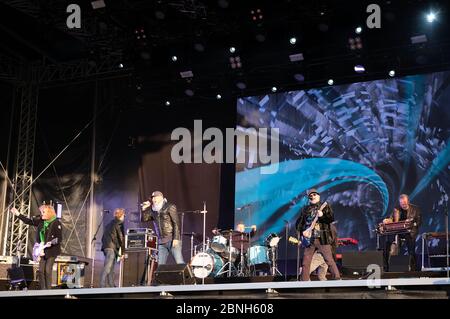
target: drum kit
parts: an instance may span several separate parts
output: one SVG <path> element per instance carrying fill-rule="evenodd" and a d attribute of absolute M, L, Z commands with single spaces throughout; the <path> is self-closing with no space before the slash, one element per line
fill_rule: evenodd
<path fill-rule="evenodd" d="M 281 238 L 275 233 L 270 234 L 264 241 L 263 245 L 259 244 L 251 245 L 251 237 L 249 233 L 241 232 L 233 230 L 225 230 L 221 231 L 214 231 L 214 236 L 206 241 L 206 246 L 199 245 L 195 246 L 191 245 L 191 258 L 190 263 L 194 276 L 198 278 L 215 277 L 239 277 L 256 275 L 256 270 L 270 272 L 271 275 L 281 275 L 276 266 L 276 259 L 278 243 Z M 191 236 L 191 244 L 194 238 L 200 238 L 200 236 L 193 233 L 186 233 L 185 236 Z"/>

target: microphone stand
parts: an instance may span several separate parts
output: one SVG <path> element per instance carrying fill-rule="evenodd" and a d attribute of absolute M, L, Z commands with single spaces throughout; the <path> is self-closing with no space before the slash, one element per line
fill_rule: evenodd
<path fill-rule="evenodd" d="M 95 243 L 97 239 L 96 237 L 99 231 L 99 230 L 103 223 L 103 218 L 104 216 L 102 211 L 101 221 L 98 226 L 96 231 L 91 241 L 91 251 L 93 252 L 93 256 L 91 270 L 91 283 L 90 287 L 93 288 L 94 286 L 94 276 L 95 262 L 96 256 Z"/>
<path fill-rule="evenodd" d="M 287 281 L 287 271 L 288 253 L 288 239 L 290 227 L 290 225 L 289 221 L 285 221 L 286 224 L 285 229 L 285 258 L 284 273 L 285 281 Z"/>
<path fill-rule="evenodd" d="M 299 244 L 297 246 L 297 264 L 296 277 L 297 281 L 299 280 L 299 276 L 300 260 L 300 232 L 297 231 L 297 239 L 299 240 Z"/>
<path fill-rule="evenodd" d="M 447 278 L 449 278 L 449 274 L 450 270 L 449 265 L 449 240 L 448 213 L 448 199 L 446 196 L 444 199 L 445 205 L 444 203 L 445 217 L 446 236 L 446 262 Z"/>

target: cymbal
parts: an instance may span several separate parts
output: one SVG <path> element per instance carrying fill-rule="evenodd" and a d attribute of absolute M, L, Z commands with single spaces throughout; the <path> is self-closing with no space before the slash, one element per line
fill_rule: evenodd
<path fill-rule="evenodd" d="M 234 234 L 232 235 L 239 234 L 244 234 L 242 233 L 241 232 L 230 229 L 231 230 L 223 230 L 219 232 L 222 234 L 227 234 L 225 235 Z"/>

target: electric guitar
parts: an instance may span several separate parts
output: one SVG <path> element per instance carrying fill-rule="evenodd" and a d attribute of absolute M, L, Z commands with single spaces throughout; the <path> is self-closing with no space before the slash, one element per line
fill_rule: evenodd
<path fill-rule="evenodd" d="M 322 211 L 327 205 L 327 202 L 324 202 L 316 212 L 315 218 L 314 219 L 309 227 L 304 231 L 303 232 L 301 238 L 301 242 L 304 247 L 308 247 L 312 244 L 311 243 L 312 232 L 316 224 L 319 217 L 318 215 L 318 211 Z"/>
<path fill-rule="evenodd" d="M 55 238 L 49 242 L 45 243 L 43 242 L 39 243 L 35 243 L 34 247 L 33 248 L 33 259 L 35 262 L 39 262 L 41 258 L 41 257 L 45 255 L 45 249 L 53 245 L 58 243 L 58 238 Z"/>

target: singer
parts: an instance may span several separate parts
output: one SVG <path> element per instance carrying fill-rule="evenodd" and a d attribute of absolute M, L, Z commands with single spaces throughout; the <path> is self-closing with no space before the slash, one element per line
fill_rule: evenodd
<path fill-rule="evenodd" d="M 151 196 L 151 202 L 149 201 L 144 202 L 141 206 L 143 211 L 143 221 L 153 221 L 158 238 L 158 265 L 166 264 L 169 253 L 171 253 L 177 264 L 183 264 L 184 260 L 182 255 L 180 224 L 176 206 L 168 202 L 166 198 L 164 198 L 163 193 L 159 191 L 154 191 Z"/>

